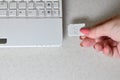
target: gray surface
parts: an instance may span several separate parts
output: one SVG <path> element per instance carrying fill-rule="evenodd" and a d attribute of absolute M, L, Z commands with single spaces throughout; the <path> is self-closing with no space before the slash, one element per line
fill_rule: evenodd
<path fill-rule="evenodd" d="M 67 24 L 81 22 L 81 19 L 86 22 L 90 25 L 96 24 L 98 22 L 102 20 L 118 13 L 119 13 L 120 9 L 120 0 L 65 0 L 64 3 L 64 17 L 65 15 L 64 23 L 65 21 L 64 30 L 64 38 L 63 47 L 59 48 L 18 48 L 0 49 L 0 80 L 120 80 L 120 61 L 119 59 L 115 59 L 109 58 L 98 52 L 93 50 L 92 48 L 88 49 L 79 47 L 79 42 L 80 42 L 79 38 L 70 38 L 67 36 L 67 32 L 66 27 L 67 29 Z"/>

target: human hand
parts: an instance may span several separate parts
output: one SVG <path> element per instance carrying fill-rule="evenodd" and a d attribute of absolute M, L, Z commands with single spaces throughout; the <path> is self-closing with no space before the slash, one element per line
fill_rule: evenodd
<path fill-rule="evenodd" d="M 93 46 L 94 48 L 95 49 L 99 51 L 102 51 L 105 55 L 117 58 L 120 58 L 120 17 L 116 17 L 112 18 L 106 21 L 105 22 L 90 28 L 83 28 L 79 31 L 81 32 L 86 36 L 80 36 L 80 38 L 82 41 L 80 45 L 83 47 L 89 47 Z"/>

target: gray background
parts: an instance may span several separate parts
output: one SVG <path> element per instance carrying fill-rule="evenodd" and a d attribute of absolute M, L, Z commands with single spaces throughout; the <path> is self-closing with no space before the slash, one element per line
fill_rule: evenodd
<path fill-rule="evenodd" d="M 118 59 L 114 59 L 104 56 L 103 54 L 96 51 L 92 48 L 81 48 L 79 45 L 80 41 L 78 37 L 75 37 L 71 38 L 67 36 L 67 25 L 71 23 L 75 23 L 86 22 L 88 26 L 94 25 L 95 24 L 103 20 L 119 13 L 120 11 L 120 0 L 65 0 L 63 1 L 64 7 L 64 37 L 63 46 L 60 48 L 9 48 L 5 49 L 5 48 L 0 49 L 0 80 L 120 80 L 120 60 Z"/>

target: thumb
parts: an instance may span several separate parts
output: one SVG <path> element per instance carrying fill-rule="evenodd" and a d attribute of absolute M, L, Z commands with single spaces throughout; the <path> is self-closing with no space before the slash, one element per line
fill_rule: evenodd
<path fill-rule="evenodd" d="M 80 33 L 81 32 L 87 36 L 88 37 L 97 39 L 95 38 L 99 38 L 103 36 L 106 36 L 110 37 L 110 34 L 112 26 L 107 25 L 109 26 L 102 25 L 98 25 L 100 26 L 96 26 L 91 28 L 84 28 L 80 29 Z"/>
<path fill-rule="evenodd" d="M 118 16 L 119 17 L 116 16 L 112 18 L 107 20 L 107 21 L 104 22 L 96 26 L 89 28 L 84 28 L 80 29 L 80 33 L 81 32 L 87 36 L 88 37 L 96 39 L 102 37 L 102 36 L 106 36 L 116 41 L 120 41 L 120 37 L 117 36 L 120 36 L 120 17 Z"/>

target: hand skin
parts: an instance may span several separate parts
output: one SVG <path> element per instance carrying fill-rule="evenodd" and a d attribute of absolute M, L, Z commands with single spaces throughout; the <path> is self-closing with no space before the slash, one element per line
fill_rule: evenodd
<path fill-rule="evenodd" d="M 83 41 L 79 44 L 83 47 L 91 47 L 91 46 L 98 51 L 102 51 L 105 55 L 116 58 L 120 58 L 120 17 L 118 16 L 113 18 L 112 18 L 102 23 L 97 25 L 90 28 L 84 28 L 80 29 L 80 33 L 81 32 L 86 36 L 80 36 L 80 39 Z"/>

